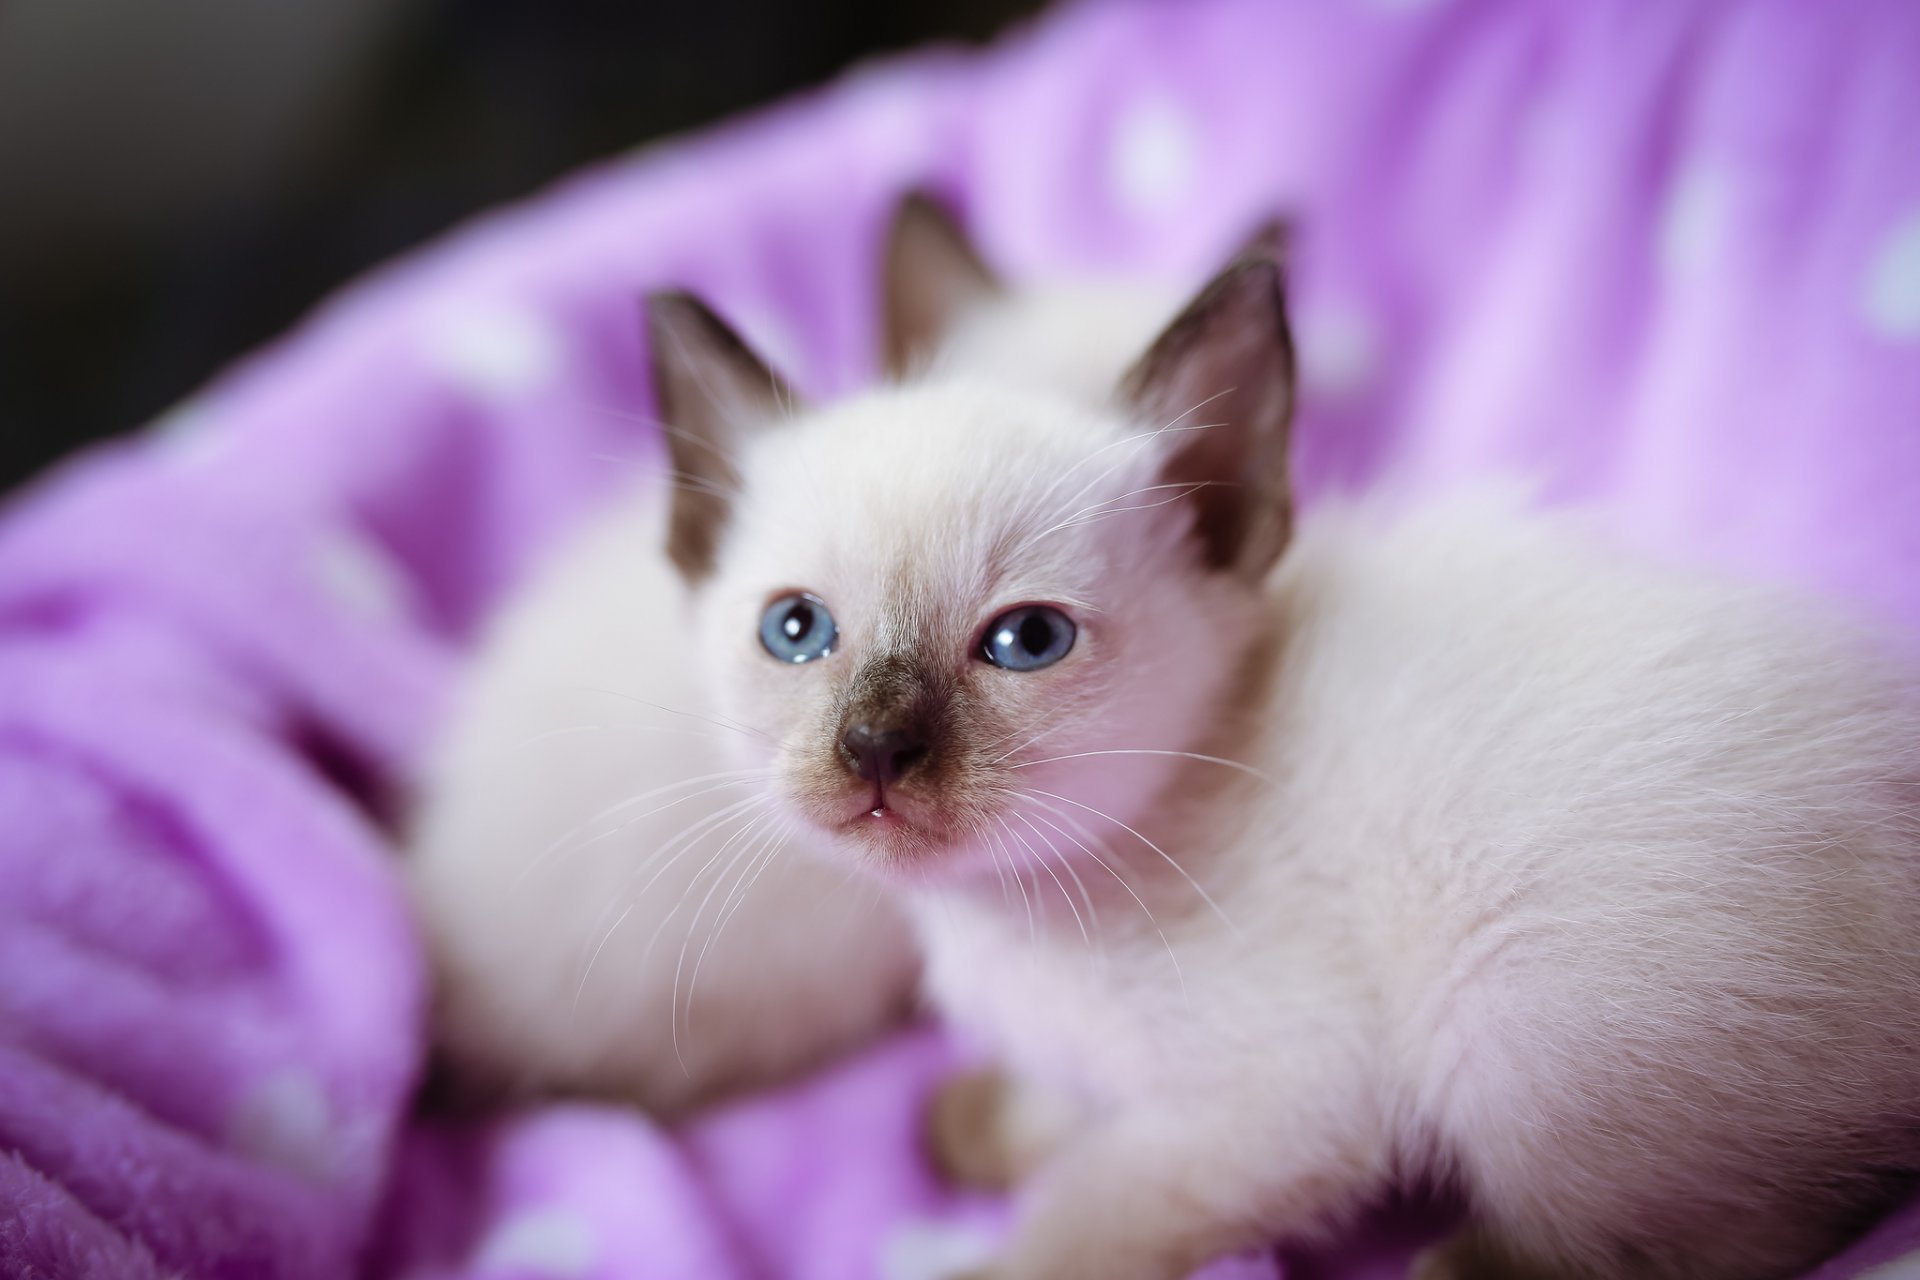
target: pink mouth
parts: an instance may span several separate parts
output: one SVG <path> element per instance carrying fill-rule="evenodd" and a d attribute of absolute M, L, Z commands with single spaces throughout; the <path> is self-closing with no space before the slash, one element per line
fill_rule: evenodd
<path fill-rule="evenodd" d="M 882 785 L 876 783 L 862 801 L 862 807 L 845 818 L 844 823 L 850 829 L 873 831 L 902 831 L 918 829 L 921 825 L 904 811 L 897 796 L 888 793 Z"/>
<path fill-rule="evenodd" d="M 897 809 L 889 806 L 883 785 L 876 781 L 866 801 L 866 808 L 851 820 L 858 823 L 881 822 L 899 822 L 903 820 Z"/>

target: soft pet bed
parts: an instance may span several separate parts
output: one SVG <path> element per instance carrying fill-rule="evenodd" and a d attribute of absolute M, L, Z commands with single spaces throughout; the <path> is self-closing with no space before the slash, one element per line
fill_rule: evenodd
<path fill-rule="evenodd" d="M 484 1124 L 410 1118 L 424 1054 L 425 973 L 397 888 L 387 823 L 480 617 L 544 541 L 653 450 L 636 298 L 667 282 L 700 289 L 817 396 L 855 387 L 875 366 L 876 237 L 902 188 L 928 184 L 954 197 L 991 258 L 1010 272 L 1117 267 L 1200 274 L 1247 225 L 1277 207 L 1302 218 L 1296 301 L 1307 389 L 1299 462 L 1310 494 L 1364 480 L 1388 461 L 1423 485 L 1522 465 L 1557 499 L 1595 502 L 1620 536 L 1683 558 L 1805 583 L 1920 629 L 1920 10 L 1906 0 L 1541 4 L 1526 0 L 1209 0 L 1073 8 L 985 57 L 927 55 L 865 72 L 749 123 L 610 164 L 366 281 L 137 440 L 89 455 L 12 502 L 0 531 L 0 1271 L 11 1276 L 916 1278 L 978 1249 L 999 1209 L 948 1196 L 918 1163 L 914 1113 L 944 1059 L 932 1034 L 916 1031 L 785 1093 L 740 1103 L 670 1136 L 624 1109 L 560 1103 Z M 1397 1276 L 1407 1232 L 1390 1216 L 1338 1258 L 1230 1261 L 1221 1275 Z M 1920 1246 L 1920 1214 L 1905 1212 L 1816 1275 L 1854 1277 Z"/>

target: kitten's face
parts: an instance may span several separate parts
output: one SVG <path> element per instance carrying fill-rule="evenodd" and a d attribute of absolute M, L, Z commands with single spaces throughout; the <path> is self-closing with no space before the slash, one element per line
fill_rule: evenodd
<path fill-rule="evenodd" d="M 699 638 L 727 715 L 763 733 L 773 787 L 787 808 L 858 861 L 912 874 L 986 870 L 1030 846 L 1068 848 L 1117 822 L 1135 825 L 1176 759 L 1128 752 L 1202 749 L 1257 622 L 1246 584 L 1203 565 L 1179 491 L 1159 487 L 1168 440 L 1045 397 L 980 386 L 936 385 L 885 391 L 767 431 L 744 450 L 737 500 L 713 575 L 700 592 Z"/>
<path fill-rule="evenodd" d="M 695 591 L 698 643 L 724 713 L 751 730 L 782 806 L 854 861 L 914 876 L 978 872 L 1030 862 L 1040 849 L 1096 848 L 1119 827 L 1136 825 L 1188 752 L 1205 752 L 1223 721 L 1264 613 L 1261 580 L 1287 541 L 1291 508 L 1285 466 L 1293 371 L 1274 238 L 1257 239 L 1150 347 L 1116 388 L 1111 411 L 1096 412 L 1042 392 L 982 383 L 936 382 L 886 389 L 816 412 L 791 413 L 787 390 L 706 308 L 679 294 L 655 297 L 649 311 L 655 381 L 678 478 L 666 548 Z"/>

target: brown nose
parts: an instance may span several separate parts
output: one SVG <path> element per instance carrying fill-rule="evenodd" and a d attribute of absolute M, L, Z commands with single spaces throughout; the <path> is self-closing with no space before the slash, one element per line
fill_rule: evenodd
<path fill-rule="evenodd" d="M 892 784 L 927 756 L 929 746 L 920 731 L 910 728 L 878 727 L 859 721 L 846 729 L 840 745 L 843 762 L 863 781 Z"/>

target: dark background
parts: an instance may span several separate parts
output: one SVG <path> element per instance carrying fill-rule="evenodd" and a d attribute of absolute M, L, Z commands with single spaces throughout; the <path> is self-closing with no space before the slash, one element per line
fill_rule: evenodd
<path fill-rule="evenodd" d="M 295 0 L 0 0 L 0 492 L 88 440 L 145 424 L 234 357 L 272 337 L 344 280 L 489 205 L 530 192 L 576 166 L 811 85 L 864 58 L 933 40 L 982 41 L 1041 7 L 1042 0 L 799 0 Z"/>

